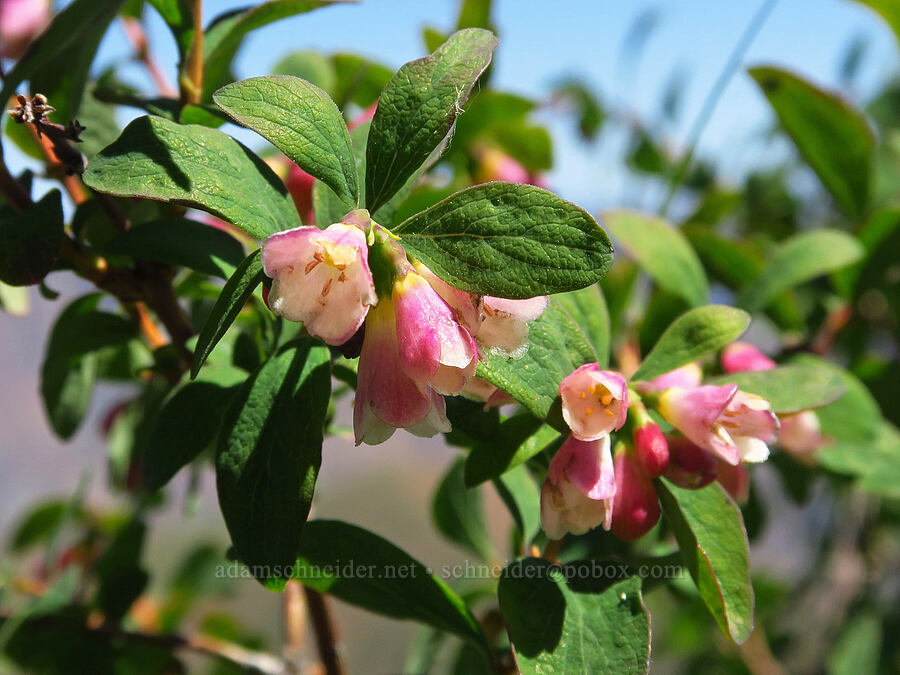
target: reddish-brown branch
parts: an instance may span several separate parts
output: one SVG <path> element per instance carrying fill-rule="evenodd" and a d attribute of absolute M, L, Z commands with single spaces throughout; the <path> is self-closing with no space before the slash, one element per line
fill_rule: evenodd
<path fill-rule="evenodd" d="M 338 648 L 338 636 L 337 629 L 330 612 L 326 597 L 320 593 L 308 587 L 304 587 L 309 615 L 316 639 L 318 652 L 324 668 L 326 675 L 341 675 L 345 672 Z"/>

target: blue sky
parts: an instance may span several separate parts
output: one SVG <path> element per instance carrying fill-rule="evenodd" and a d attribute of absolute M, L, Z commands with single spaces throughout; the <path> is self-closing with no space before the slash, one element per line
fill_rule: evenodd
<path fill-rule="evenodd" d="M 552 82 L 564 75 L 576 75 L 595 85 L 603 97 L 649 121 L 658 119 L 663 89 L 677 70 L 686 80 L 680 120 L 663 129 L 671 147 L 681 147 L 705 97 L 742 32 L 764 0 L 680 0 L 676 2 L 612 2 L 608 0 L 495 0 L 493 13 L 501 41 L 495 57 L 494 86 L 540 98 L 546 95 Z M 290 50 L 357 51 L 394 67 L 425 54 L 420 30 L 427 24 L 446 30 L 454 25 L 458 0 L 365 0 L 357 4 L 326 8 L 262 28 L 248 37 L 238 58 L 236 75 L 244 77 L 268 73 L 274 63 Z M 865 57 L 851 96 L 863 100 L 889 76 L 897 74 L 897 50 L 893 35 L 874 13 L 852 0 L 779 0 L 745 57 L 745 64 L 774 63 L 786 66 L 823 85 L 837 87 L 840 63 L 850 41 L 861 36 L 866 42 Z M 766 103 L 742 69 L 730 83 L 701 139 L 700 154 L 719 159 L 727 175 L 738 177 L 743 170 L 789 151 L 787 144 L 768 146 L 759 140 L 772 120 Z M 541 117 L 555 134 L 557 167 L 549 178 L 555 190 L 591 209 L 615 206 L 623 197 L 621 158 L 624 140 L 606 137 L 590 148 L 576 140 L 570 123 L 553 110 Z M 637 64 L 623 69 L 623 43 L 637 16 L 655 10 L 658 19 Z M 152 9 L 147 10 L 151 47 L 174 82 L 175 45 L 165 26 Z M 98 67 L 126 58 L 131 51 L 120 29 L 114 27 L 101 46 Z M 206 21 L 224 11 L 247 5 L 247 0 L 205 0 Z M 125 72 L 132 82 L 150 84 L 139 66 L 129 66 Z M 242 140 L 259 145 L 258 138 L 238 133 Z"/>

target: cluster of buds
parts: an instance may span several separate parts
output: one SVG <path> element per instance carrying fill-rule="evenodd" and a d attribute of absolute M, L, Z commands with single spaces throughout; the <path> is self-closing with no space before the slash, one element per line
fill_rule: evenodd
<path fill-rule="evenodd" d="M 701 368 L 693 363 L 629 389 L 621 373 L 601 370 L 596 363 L 575 369 L 560 385 L 562 412 L 571 434 L 552 459 L 541 495 L 542 526 L 549 537 L 557 539 L 568 533 L 581 534 L 600 525 L 625 541 L 635 540 L 650 530 L 660 518 L 660 508 L 653 480 L 661 475 L 679 486 L 698 489 L 718 478 L 724 487 L 739 499 L 746 496 L 749 478 L 744 463 L 766 461 L 770 446 L 778 439 L 779 421 L 767 400 L 740 390 L 736 385 L 703 385 Z M 648 407 L 674 428 L 666 435 L 648 412 Z M 614 444 L 609 434 L 623 429 Z"/>
<path fill-rule="evenodd" d="M 389 438 L 396 428 L 404 428 L 417 435 L 428 436 L 451 430 L 445 412 L 444 395 L 458 395 L 472 383 L 480 353 L 523 354 L 528 330 L 527 322 L 538 317 L 547 305 L 547 298 L 511 300 L 471 294 L 448 285 L 418 261 L 410 259 L 398 241 L 388 231 L 373 222 L 365 210 L 357 210 L 323 230 L 307 225 L 270 236 L 262 246 L 263 271 L 273 280 L 266 301 L 273 313 L 304 324 L 307 331 L 330 345 L 343 346 L 346 353 L 361 342 L 353 428 L 357 443 L 377 444 Z"/>

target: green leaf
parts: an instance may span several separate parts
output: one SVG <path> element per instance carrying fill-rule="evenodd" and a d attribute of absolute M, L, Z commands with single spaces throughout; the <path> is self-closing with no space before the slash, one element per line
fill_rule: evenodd
<path fill-rule="evenodd" d="M 505 472 L 493 481 L 495 487 L 511 514 L 521 537 L 523 547 L 527 547 L 539 531 L 540 527 L 540 489 L 525 466 L 521 465 Z"/>
<path fill-rule="evenodd" d="M 111 625 L 119 624 L 132 604 L 144 590 L 149 580 L 149 574 L 139 566 L 146 533 L 146 526 L 142 521 L 135 519 L 129 521 L 119 529 L 106 549 L 96 562 L 95 571 L 99 581 L 97 592 L 97 605 Z"/>
<path fill-rule="evenodd" d="M 613 584 L 579 574 L 577 561 L 560 567 L 544 559 L 527 558 L 510 564 L 501 575 L 498 590 L 500 609 L 505 617 L 519 673 L 591 673 L 610 675 L 648 673 L 650 658 L 650 617 L 641 597 L 640 578 L 634 577 Z"/>
<path fill-rule="evenodd" d="M 32 547 L 41 542 L 52 539 L 69 514 L 71 507 L 67 500 L 59 499 L 54 499 L 42 502 L 31 508 L 23 519 L 17 524 L 9 541 L 9 546 L 12 551 L 20 553 Z"/>
<path fill-rule="evenodd" d="M 57 107 L 66 107 L 69 113 L 74 113 L 80 101 L 87 78 L 87 73 L 95 51 L 106 28 L 121 6 L 123 0 L 110 0 L 104 3 L 93 0 L 75 0 L 56 15 L 51 24 L 29 47 L 24 55 L 6 75 L 0 95 L 0 101 L 6 103 L 23 81 L 30 78 L 41 69 L 55 67 L 57 72 L 67 72 L 72 84 L 66 101 L 59 101 Z M 77 55 L 76 61 L 63 57 Z M 57 101 L 51 99 L 50 103 L 56 105 Z"/>
<path fill-rule="evenodd" d="M 485 514 L 481 496 L 477 488 L 468 488 L 463 480 L 464 468 L 464 460 L 460 458 L 455 461 L 440 483 L 434 496 L 432 504 L 432 515 L 438 530 L 450 540 L 473 552 L 483 560 L 490 560 L 492 556 L 492 547 L 485 523 Z"/>
<path fill-rule="evenodd" d="M 348 130 L 341 113 L 325 91 L 301 79 L 288 76 L 269 76 L 252 78 L 229 84 L 213 94 L 214 102 L 238 122 L 256 131 L 274 145 L 301 168 L 328 185 L 350 210 L 359 204 L 358 178 Z"/>
<path fill-rule="evenodd" d="M 709 290 L 707 281 L 701 262 L 682 232 L 663 219 L 633 211 L 618 210 L 604 213 L 603 220 L 612 235 L 653 279 L 661 288 L 683 299 L 692 306 L 699 306 L 708 302 Z"/>
<path fill-rule="evenodd" d="M 272 69 L 272 75 L 287 75 L 300 78 L 322 89 L 333 98 L 336 88 L 336 74 L 334 65 L 328 57 L 314 50 L 301 50 L 290 53 L 282 58 Z"/>
<path fill-rule="evenodd" d="M 395 194 L 449 134 L 474 84 L 490 62 L 497 41 L 493 34 L 483 29 L 472 28 L 456 32 L 432 55 L 406 64 L 399 69 L 382 91 L 371 128 L 367 148 L 366 207 L 373 214 Z"/>
<path fill-rule="evenodd" d="M 157 413 L 151 426 L 150 436 L 141 459 L 143 488 L 153 493 L 165 486 L 180 469 L 193 461 L 205 450 L 213 445 L 223 421 L 223 415 L 239 384 L 246 378 L 246 372 L 236 369 L 211 369 L 204 371 L 204 380 L 190 381 L 175 390 L 165 401 Z"/>
<path fill-rule="evenodd" d="M 773 411 L 780 414 L 788 414 L 810 409 L 823 407 L 839 399 L 848 390 L 842 379 L 830 369 L 812 366 L 786 365 L 769 370 L 738 373 L 716 378 L 712 383 L 716 384 L 735 383 L 743 391 L 763 397 L 771 403 Z"/>
<path fill-rule="evenodd" d="M 611 337 L 610 332 L 610 317 L 604 294 L 598 284 L 575 291 L 559 294 L 554 298 L 577 324 L 581 327 L 597 355 L 597 361 L 602 368 L 606 367 L 609 361 Z"/>
<path fill-rule="evenodd" d="M 864 255 L 864 250 L 860 243 L 852 236 L 836 230 L 820 229 L 796 234 L 781 243 L 760 275 L 741 292 L 736 303 L 753 313 L 760 311 L 782 292 L 795 286 L 854 263 Z"/>
<path fill-rule="evenodd" d="M 815 172 L 840 207 L 850 218 L 860 219 L 868 208 L 871 194 L 875 143 L 875 137 L 862 113 L 840 96 L 820 89 L 796 75 L 775 67 L 755 67 L 748 70 L 770 102 L 781 124 L 807 163 Z"/>
<path fill-rule="evenodd" d="M 225 414 L 226 424 L 221 433 L 216 460 L 217 488 L 221 510 L 238 557 L 261 583 L 271 590 L 281 590 L 291 577 L 303 529 L 309 510 L 320 464 L 324 424 L 330 397 L 330 361 L 328 349 L 311 339 L 290 343 L 269 359 L 240 389 Z"/>
<path fill-rule="evenodd" d="M 119 234 L 108 244 L 101 249 L 104 254 L 124 255 L 186 267 L 200 273 L 227 279 L 244 258 L 243 247 L 234 237 L 216 227 L 193 220 L 182 218 L 170 218 L 141 224 Z"/>
<path fill-rule="evenodd" d="M 245 36 L 252 31 L 279 20 L 321 8 L 343 3 L 348 0 L 271 0 L 254 5 L 229 11 L 215 18 L 205 31 L 203 49 L 205 99 L 211 93 L 233 79 L 230 75 L 230 66 Z"/>
<path fill-rule="evenodd" d="M 719 484 L 715 482 L 699 490 L 684 489 L 657 479 L 656 485 L 662 508 L 678 542 L 683 561 L 688 568 L 704 602 L 727 637 L 740 644 L 748 638 L 753 627 L 753 591 L 749 576 L 749 546 L 741 512 Z"/>
<path fill-rule="evenodd" d="M 203 326 L 194 349 L 194 361 L 191 365 L 191 380 L 196 377 L 210 353 L 240 313 L 247 301 L 266 276 L 262 266 L 262 258 L 258 249 L 247 256 L 225 283 L 224 287 Z"/>
<path fill-rule="evenodd" d="M 854 0 L 862 4 L 868 6 L 874 11 L 878 13 L 894 32 L 897 40 L 900 40 L 900 6 L 893 0 Z"/>
<path fill-rule="evenodd" d="M 493 182 L 464 189 L 402 223 L 393 230 L 400 237 L 405 248 L 428 265 L 437 275 L 455 287 L 471 292 L 510 298 L 525 298 L 579 289 L 595 283 L 604 276 L 612 261 L 612 248 L 604 231 L 587 212 L 547 191 L 533 186 L 513 183 Z"/>
<path fill-rule="evenodd" d="M 338 521 L 315 520 L 307 523 L 302 536 L 296 576 L 302 583 L 321 592 L 330 594 L 343 601 L 370 611 L 397 619 L 414 620 L 483 644 L 485 639 L 480 626 L 461 598 L 426 567 L 403 551 L 375 534 L 356 526 Z"/>
<path fill-rule="evenodd" d="M 865 610 L 851 617 L 841 628 L 841 633 L 828 656 L 826 672 L 830 675 L 857 675 L 861 673 L 878 673 L 883 634 L 881 618 L 872 610 Z M 900 20 L 900 11 L 897 18 Z"/>
<path fill-rule="evenodd" d="M 479 360 L 477 374 L 511 395 L 540 420 L 546 420 L 558 396 L 559 385 L 563 378 L 582 365 L 597 361 L 597 356 L 587 337 L 558 301 L 551 297 L 548 308 L 540 318 L 530 324 L 529 333 L 529 349 L 523 357 L 510 360 L 494 354 Z M 552 422 L 566 429 L 560 417 Z"/>
<path fill-rule="evenodd" d="M 93 158 L 84 176 L 85 184 L 98 191 L 129 197 L 140 197 L 171 202 L 203 210 L 234 224 L 252 236 L 260 238 L 301 224 L 295 207 L 283 184 L 269 167 L 248 149 L 220 131 L 197 125 L 181 125 L 156 117 L 141 117 L 131 122 L 115 142 Z"/>
<path fill-rule="evenodd" d="M 171 31 L 178 47 L 179 56 L 182 62 L 190 49 L 194 39 L 194 30 L 193 13 L 188 0 L 147 0 L 148 3 L 156 9 Z"/>
<path fill-rule="evenodd" d="M 313 184 L 312 193 L 313 207 L 315 220 L 318 225 L 323 226 L 339 222 L 348 212 L 347 202 L 341 198 L 322 181 L 318 180 Z M 365 150 L 370 123 L 366 122 L 349 133 L 356 174 L 361 179 L 365 173 Z M 364 186 L 360 182 L 360 186 L 363 191 L 360 196 L 360 200 L 364 202 Z M 382 211 L 390 207 L 386 204 Z"/>
<path fill-rule="evenodd" d="M 137 335 L 132 322 L 120 316 L 95 310 L 101 294 L 91 294 L 75 300 L 62 311 L 51 332 L 41 371 L 41 394 L 51 427 L 58 436 L 65 440 L 71 437 L 80 425 L 89 405 L 98 368 L 97 351 L 105 347 L 123 344 Z"/>
<path fill-rule="evenodd" d="M 0 208 L 0 281 L 13 286 L 23 286 L 38 283 L 51 271 L 59 256 L 64 234 L 64 229 L 61 196 L 59 190 L 51 190 L 38 202 L 19 214 L 9 208 Z"/>
<path fill-rule="evenodd" d="M 465 471 L 465 483 L 470 487 L 501 476 L 510 470 L 524 463 L 542 451 L 559 438 L 559 431 L 553 427 L 542 423 L 531 415 L 526 413 L 512 417 L 502 422 L 496 434 L 489 437 L 480 437 L 473 446 L 466 460 Z"/>
<path fill-rule="evenodd" d="M 674 321 L 659 339 L 633 376 L 631 380 L 649 380 L 696 360 L 705 355 L 716 351 L 738 338 L 749 326 L 750 318 L 746 313 L 738 309 L 720 305 L 710 305 L 690 310 Z"/>
<path fill-rule="evenodd" d="M 340 53 L 333 55 L 331 59 L 336 76 L 335 90 L 332 97 L 340 109 L 345 109 L 350 102 L 354 103 L 362 108 L 367 108 L 376 102 L 381 92 L 393 76 L 393 71 L 381 64 L 369 60 L 356 54 Z"/>

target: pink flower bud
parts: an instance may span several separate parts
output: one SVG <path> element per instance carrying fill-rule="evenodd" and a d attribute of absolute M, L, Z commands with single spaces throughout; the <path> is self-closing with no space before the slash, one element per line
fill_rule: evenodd
<path fill-rule="evenodd" d="M 669 451 L 668 444 L 660 428 L 656 423 L 649 421 L 643 425 L 635 428 L 633 435 L 636 461 L 645 475 L 652 478 L 662 475 L 666 471 L 669 461 Z"/>
<path fill-rule="evenodd" d="M 687 389 L 675 387 L 663 391 L 658 397 L 658 410 L 663 417 L 694 443 L 704 449 L 714 453 L 728 463 L 735 465 L 742 461 L 763 462 L 768 456 L 767 444 L 774 442 L 777 436 L 778 420 L 771 411 L 769 402 L 757 396 L 738 391 L 737 386 L 732 384 L 720 386 L 708 385 Z"/>
<path fill-rule="evenodd" d="M 809 410 L 780 417 L 781 426 L 778 441 L 780 446 L 791 453 L 803 454 L 813 452 L 821 446 L 825 440 L 821 434 L 819 418 L 814 411 Z"/>
<path fill-rule="evenodd" d="M 378 302 L 372 276 L 368 263 L 368 250 L 364 231 L 355 224 L 337 223 L 322 231 L 315 227 L 305 226 L 278 233 L 268 238 L 262 245 L 262 260 L 264 271 L 273 281 L 269 294 L 268 303 L 273 312 L 292 321 L 303 322 L 309 333 L 332 345 L 340 345 L 354 335 L 362 324 L 371 305 Z"/>
<path fill-rule="evenodd" d="M 562 400 L 562 414 L 572 433 L 576 438 L 587 441 L 598 439 L 621 427 L 626 420 L 628 404 L 628 392 L 624 377 L 617 372 L 601 370 L 596 362 L 581 366 L 563 379 L 558 390 Z"/>
<path fill-rule="evenodd" d="M 313 224 L 315 219 L 313 209 L 312 192 L 315 178 L 303 170 L 295 164 L 291 163 L 288 174 L 284 181 L 287 189 L 294 202 L 303 223 Z"/>
<path fill-rule="evenodd" d="M 582 441 L 571 435 L 563 444 L 552 459 L 541 493 L 541 514 L 542 526 L 547 535 L 553 539 L 560 539 L 567 533 L 582 534 L 600 525 L 609 530 L 611 524 L 612 498 L 616 490 L 609 436 L 592 441 Z"/>
<path fill-rule="evenodd" d="M 406 374 L 418 383 L 426 384 L 442 394 L 454 395 L 460 393 L 468 380 L 474 376 L 477 363 L 477 354 L 475 342 L 470 333 L 458 323 L 452 311 L 425 279 L 414 270 L 410 270 L 405 276 L 395 281 L 392 294 L 395 311 L 400 362 Z"/>
<path fill-rule="evenodd" d="M 726 373 L 737 373 L 741 372 L 767 370 L 775 368 L 777 364 L 765 355 L 752 344 L 738 341 L 727 345 L 723 350 L 721 356 L 722 367 Z"/>
<path fill-rule="evenodd" d="M 681 487 L 692 489 L 697 489 L 703 487 L 717 478 L 716 460 L 713 456 L 684 437 L 669 435 L 667 439 L 669 450 L 669 465 L 664 475 L 668 480 Z"/>
<path fill-rule="evenodd" d="M 394 308 L 392 298 L 384 298 L 369 311 L 365 326 L 365 336 L 359 361 L 356 396 L 354 407 L 354 431 L 356 443 L 378 444 L 390 437 L 396 428 L 406 428 L 416 435 L 429 436 L 450 430 L 450 423 L 446 420 L 444 398 L 429 386 L 419 384 L 404 372 L 400 357 Z"/>
<path fill-rule="evenodd" d="M 689 363 L 674 370 L 659 376 L 651 381 L 651 385 L 657 389 L 665 389 L 673 387 L 692 388 L 699 386 L 702 380 L 702 371 L 700 367 L 697 363 Z"/>
<path fill-rule="evenodd" d="M 613 502 L 611 528 L 613 533 L 624 541 L 634 541 L 648 532 L 658 522 L 661 512 L 657 496 L 651 479 L 642 472 L 637 459 L 631 449 L 621 448 L 616 452 L 614 461 L 616 490 Z"/>
<path fill-rule="evenodd" d="M 718 481 L 727 492 L 731 495 L 733 499 L 739 503 L 743 503 L 747 501 L 749 494 L 750 477 L 748 467 L 744 464 L 740 464 L 736 466 L 731 465 L 720 460 L 717 460 L 717 477 Z"/>
<path fill-rule="evenodd" d="M 18 59 L 24 52 L 32 40 L 49 24 L 51 17 L 51 4 L 49 0 L 0 0 L 0 57 L 14 59 Z"/>

